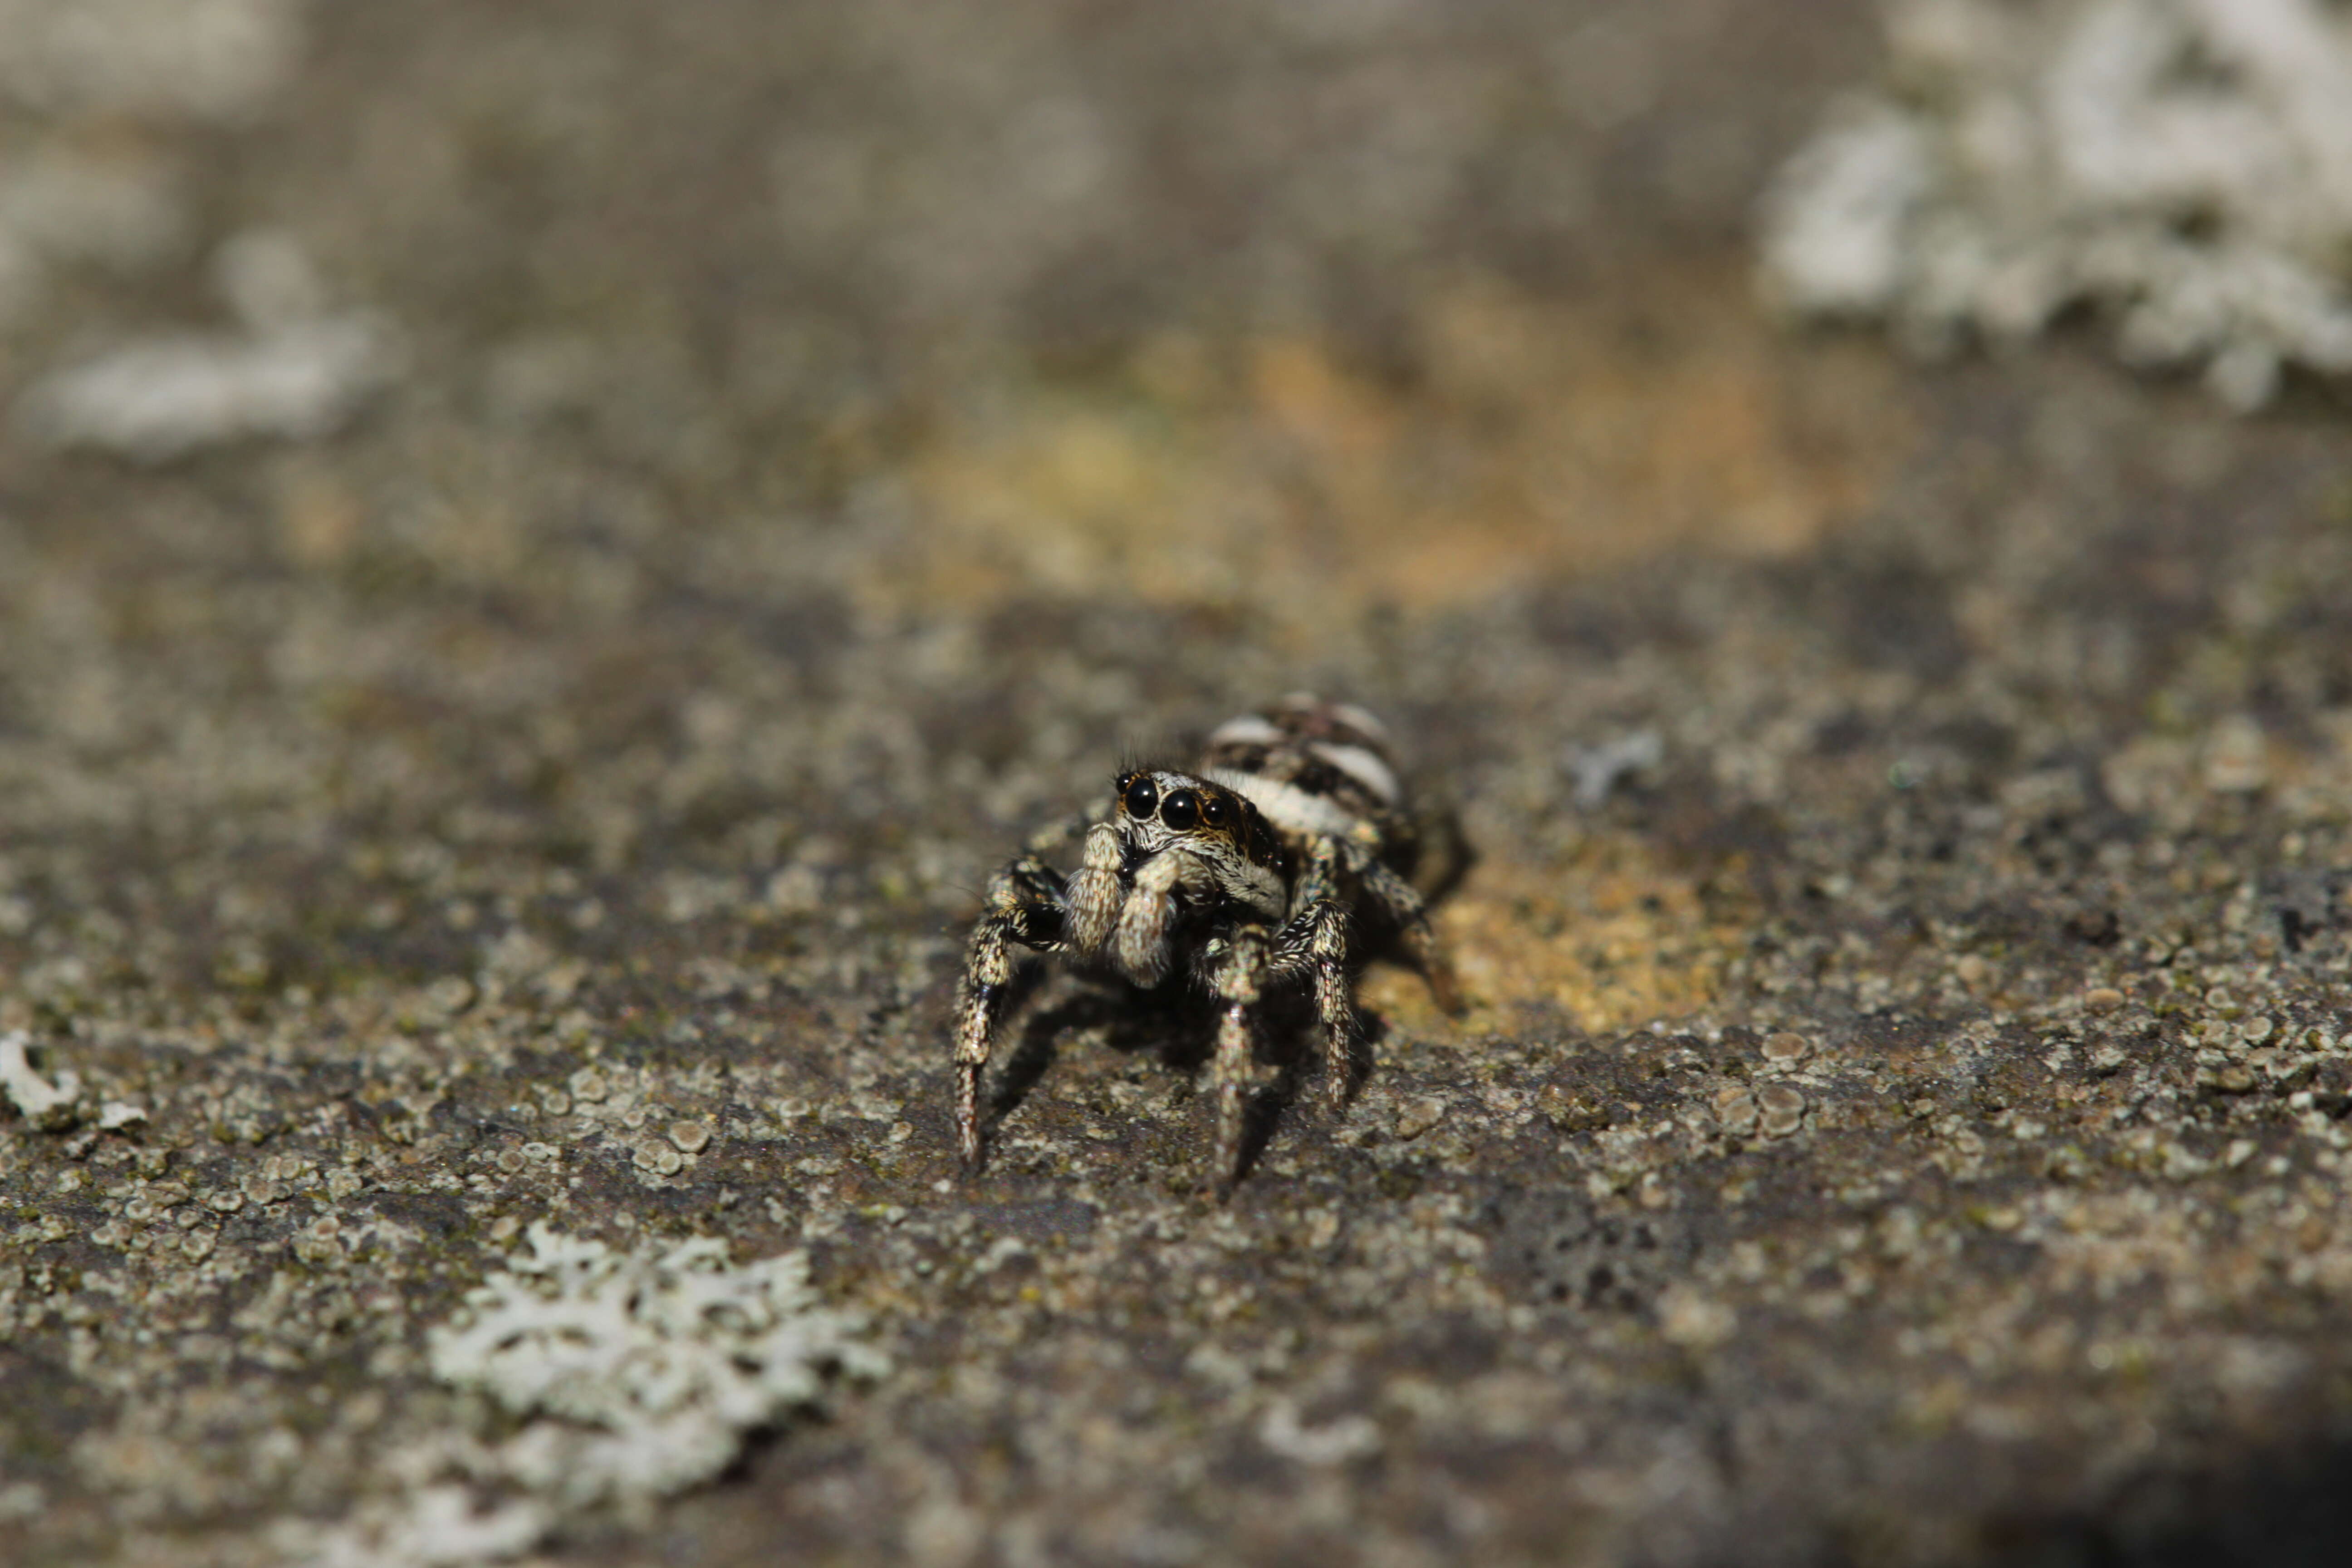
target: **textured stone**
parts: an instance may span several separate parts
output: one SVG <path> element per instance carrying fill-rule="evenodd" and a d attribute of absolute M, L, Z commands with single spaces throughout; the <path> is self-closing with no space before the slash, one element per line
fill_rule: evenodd
<path fill-rule="evenodd" d="M 2352 1408 L 2347 1029 L 2352 458 L 2326 407 L 2235 422 L 2057 350 L 1941 370 L 1902 365 L 1870 342 L 1785 337 L 1750 304 L 1738 234 L 1761 175 L 1870 44 L 1852 5 L 990 7 L 428 4 L 314 9 L 316 56 L 261 115 L 204 132 L 23 106 L 9 133 L 125 159 L 169 147 L 174 202 L 230 235 L 263 219 L 298 236 L 330 298 L 369 300 L 411 334 L 407 378 L 333 437 L 142 468 L 0 446 L 0 1028 L 42 1088 L 0 1108 L 0 1561 L 175 1567 L 305 1559 L 299 1533 L 447 1567 L 533 1550 L 567 1563 L 2104 1561 L 2290 1560 L 2345 1522 L 2333 1433 Z M 1180 755 L 1235 709 L 1307 684 L 1374 706 L 1462 836 L 1426 825 L 1461 1015 L 1387 951 L 1370 959 L 1349 1099 L 1331 1112 L 1311 1007 L 1266 1020 L 1243 1179 L 1223 1197 L 1202 1184 L 1213 1007 L 1055 973 L 1022 989 L 982 1089 L 992 1160 L 967 1173 L 953 1147 L 947 1039 L 966 923 L 1022 841 L 1101 800 L 1129 749 Z M 801 1256 L 816 1300 L 867 1320 L 894 1372 L 824 1387 L 822 1422 L 721 1375 L 668 1386 L 647 1342 L 595 1337 L 643 1405 L 569 1419 L 434 1373 L 469 1293 L 516 1272 L 534 1226 L 649 1268 L 689 1243 L 740 1271 Z M 10 327 L 0 391 L 209 304 L 205 234 L 170 254 L 79 271 Z M 667 1387 L 698 1458 L 659 1488 L 563 1483 L 575 1441 L 660 1442 Z M 732 1297 L 691 1268 L 640 1305 L 727 1322 Z M 1564 764 L 1653 735 L 1604 792 Z"/>

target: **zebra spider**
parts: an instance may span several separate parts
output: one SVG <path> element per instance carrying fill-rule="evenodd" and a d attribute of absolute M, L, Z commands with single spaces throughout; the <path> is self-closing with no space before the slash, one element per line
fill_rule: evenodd
<path fill-rule="evenodd" d="M 1365 710 L 1299 692 L 1213 731 L 1197 773 L 1145 766 L 1118 775 L 1111 816 L 1085 828 L 1081 867 L 1066 877 L 1043 858 L 1076 824 L 1040 836 L 992 879 L 969 944 L 956 1027 L 957 1122 L 964 1159 L 976 1165 L 982 1152 L 980 1084 L 1016 966 L 1027 952 L 1053 955 L 1147 988 L 1180 974 L 1212 994 L 1222 1008 L 1210 1073 L 1216 1091 L 1215 1176 L 1221 1187 L 1237 1178 L 1261 1000 L 1273 985 L 1310 986 L 1324 1037 L 1325 1089 L 1335 1115 L 1348 1099 L 1356 1023 L 1348 973 L 1360 914 L 1394 931 L 1444 1008 L 1457 1011 L 1453 979 L 1408 874 L 1421 847 L 1391 762 L 1387 730 Z"/>

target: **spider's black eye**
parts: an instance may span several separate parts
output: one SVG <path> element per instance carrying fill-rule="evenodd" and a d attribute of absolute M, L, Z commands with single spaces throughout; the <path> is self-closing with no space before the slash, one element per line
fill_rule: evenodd
<path fill-rule="evenodd" d="M 1122 805 L 1129 815 L 1139 819 L 1149 819 L 1160 802 L 1155 783 L 1147 775 L 1131 775 L 1124 784 Z"/>
<path fill-rule="evenodd" d="M 1231 814 L 1224 799 L 1215 795 L 1203 795 L 1201 803 L 1201 813 L 1202 823 L 1213 828 L 1223 828 L 1229 821 Z"/>
<path fill-rule="evenodd" d="M 1200 802 L 1192 791 L 1180 790 L 1171 793 L 1160 805 L 1160 821 L 1171 829 L 1181 832 L 1190 830 L 1197 825 L 1200 815 Z"/>

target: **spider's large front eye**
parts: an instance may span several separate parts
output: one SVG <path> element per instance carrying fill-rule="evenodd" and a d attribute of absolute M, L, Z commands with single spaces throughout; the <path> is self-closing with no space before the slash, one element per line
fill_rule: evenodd
<path fill-rule="evenodd" d="M 1137 775 L 1127 784 L 1122 798 L 1122 805 L 1129 815 L 1139 819 L 1149 819 L 1160 802 L 1155 783 L 1147 775 Z"/>
<path fill-rule="evenodd" d="M 1198 798 L 1191 790 L 1179 790 L 1171 793 L 1160 805 L 1160 821 L 1169 828 L 1181 832 L 1192 830 L 1199 822 L 1200 805 Z"/>

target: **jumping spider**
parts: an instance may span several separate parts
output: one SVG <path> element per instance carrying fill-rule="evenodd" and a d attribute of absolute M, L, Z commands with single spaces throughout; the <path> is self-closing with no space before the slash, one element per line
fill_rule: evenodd
<path fill-rule="evenodd" d="M 1236 1178 L 1261 998 L 1275 984 L 1310 985 L 1323 1034 L 1326 1093 L 1334 1114 L 1345 1107 L 1356 1025 L 1348 972 L 1358 913 L 1393 929 L 1444 1008 L 1455 1011 L 1453 980 L 1407 873 L 1420 851 L 1381 723 L 1363 709 L 1298 693 L 1212 732 L 1198 773 L 1147 766 L 1117 776 L 1112 816 L 1086 827 L 1081 867 L 1066 877 L 1042 858 L 1076 825 L 1040 837 L 992 879 L 969 944 L 956 1035 L 957 1119 L 963 1156 L 975 1165 L 982 1154 L 979 1085 L 1021 950 L 1057 956 L 1150 988 L 1181 972 L 1222 1004 L 1211 1075 L 1217 1093 L 1215 1172 L 1220 1185 Z"/>

